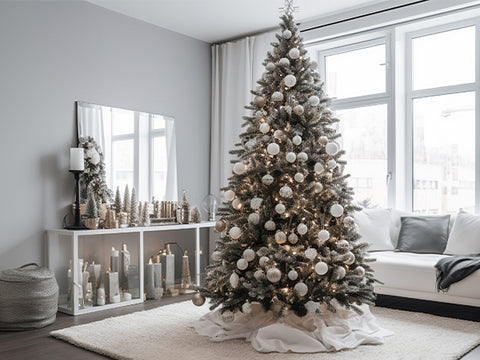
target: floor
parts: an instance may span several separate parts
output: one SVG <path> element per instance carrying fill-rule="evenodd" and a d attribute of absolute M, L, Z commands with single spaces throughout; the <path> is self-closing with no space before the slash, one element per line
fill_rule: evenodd
<path fill-rule="evenodd" d="M 55 324 L 42 329 L 20 332 L 0 332 L 0 360 L 7 360 L 54 360 L 61 359 L 76 360 L 107 359 L 106 357 L 81 349 L 59 340 L 53 338 L 48 335 L 49 331 L 100 320 L 107 317 L 123 315 L 137 311 L 146 310 L 168 304 L 191 299 L 192 295 L 181 295 L 174 297 L 165 297 L 161 300 L 155 301 L 151 300 L 141 304 L 73 317 L 59 312 Z M 378 297 L 377 306 L 393 308 L 403 310 L 424 312 L 436 315 L 451 317 L 474 321 L 480 321 L 480 308 L 445 304 L 383 296 Z M 463 360 L 480 360 L 480 345 L 461 359 Z"/>

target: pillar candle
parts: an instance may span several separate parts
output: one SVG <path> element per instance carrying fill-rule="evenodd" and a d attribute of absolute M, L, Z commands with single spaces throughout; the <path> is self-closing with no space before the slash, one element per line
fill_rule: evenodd
<path fill-rule="evenodd" d="M 70 148 L 70 170 L 79 171 L 83 171 L 84 169 L 84 149 L 82 148 Z"/>
<path fill-rule="evenodd" d="M 147 299 L 154 299 L 155 295 L 155 293 L 154 288 L 155 290 L 154 281 L 154 269 L 153 264 L 151 259 L 150 259 L 148 264 L 145 265 L 145 269 L 144 273 L 145 279 L 145 288 L 147 296 Z"/>
<path fill-rule="evenodd" d="M 97 297 L 96 304 L 100 306 L 106 305 L 105 304 L 105 288 L 103 287 L 99 287 L 97 290 Z"/>
<path fill-rule="evenodd" d="M 130 265 L 128 268 L 128 290 L 130 294 L 131 294 L 133 298 L 140 298 L 139 287 L 140 286 L 139 279 L 139 273 L 138 266 L 136 265 Z"/>
<path fill-rule="evenodd" d="M 165 251 L 161 256 L 162 271 L 162 275 L 165 281 L 164 282 L 164 290 L 166 290 L 169 286 L 173 286 L 175 283 L 175 259 L 174 254 L 171 254 L 170 249 L 168 243 Z"/>
<path fill-rule="evenodd" d="M 99 264 L 95 264 L 93 261 L 87 268 L 88 273 L 89 272 L 90 276 L 89 280 L 92 284 L 93 298 L 93 302 L 95 305 L 97 298 L 97 290 L 100 285 L 101 265 Z"/>
<path fill-rule="evenodd" d="M 154 297 L 155 299 L 159 299 L 161 298 L 163 294 L 162 279 L 162 264 L 160 263 L 155 263 L 154 265 L 153 263 L 154 271 L 154 282 L 155 292 Z"/>
<path fill-rule="evenodd" d="M 182 258 L 182 276 L 180 293 L 186 293 L 186 291 L 191 285 L 191 277 L 190 272 L 189 259 L 187 254 L 186 250 Z"/>
<path fill-rule="evenodd" d="M 123 301 L 130 301 L 132 298 L 132 294 L 131 294 L 128 292 L 124 292 L 123 295 Z"/>
<path fill-rule="evenodd" d="M 122 249 L 120 253 L 120 259 L 119 257 L 120 263 L 119 274 L 120 288 L 123 290 L 128 290 L 128 268 L 130 265 L 130 253 L 127 249 L 127 245 L 126 244 L 122 244 Z"/>
<path fill-rule="evenodd" d="M 116 272 L 118 273 L 120 266 L 119 255 L 119 251 L 112 247 L 112 250 L 110 258 L 110 266 L 111 272 Z"/>
<path fill-rule="evenodd" d="M 110 303 L 119 303 L 121 300 L 120 294 L 116 293 L 118 294 L 113 295 L 111 298 Z"/>
<path fill-rule="evenodd" d="M 112 302 L 113 297 L 120 294 L 118 276 L 118 272 L 110 272 L 108 271 L 105 275 L 105 289 L 108 302 Z"/>
<path fill-rule="evenodd" d="M 73 276 L 75 276 L 74 282 L 77 286 L 77 292 L 79 304 L 79 308 L 83 308 L 83 270 L 84 260 L 82 259 L 78 259 L 78 263 L 77 274 Z"/>

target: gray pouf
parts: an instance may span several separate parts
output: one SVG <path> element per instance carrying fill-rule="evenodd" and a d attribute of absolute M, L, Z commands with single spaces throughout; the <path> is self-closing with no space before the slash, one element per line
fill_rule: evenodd
<path fill-rule="evenodd" d="M 38 266 L 37 264 L 28 264 L 19 268 L 0 271 L 0 330 L 22 330 L 40 328 L 51 324 L 55 321 L 58 304 L 58 293 L 59 289 L 53 271 L 47 268 Z"/>

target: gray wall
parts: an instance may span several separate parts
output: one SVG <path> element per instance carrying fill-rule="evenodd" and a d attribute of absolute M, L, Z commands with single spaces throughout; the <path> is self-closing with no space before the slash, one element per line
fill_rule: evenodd
<path fill-rule="evenodd" d="M 191 202 L 199 204 L 208 191 L 209 168 L 210 84 L 210 48 L 209 44 L 115 13 L 82 1 L 0 1 L 0 269 L 15 267 L 31 261 L 43 263 L 45 256 L 45 229 L 61 227 L 61 221 L 74 197 L 72 174 L 68 173 L 69 148 L 75 144 L 76 132 L 74 101 L 78 100 L 174 116 L 176 123 L 179 189 L 187 189 Z"/>

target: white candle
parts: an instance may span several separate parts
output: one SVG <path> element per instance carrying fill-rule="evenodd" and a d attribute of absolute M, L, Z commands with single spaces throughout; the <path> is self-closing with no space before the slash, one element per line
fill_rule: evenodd
<path fill-rule="evenodd" d="M 110 303 L 119 303 L 121 300 L 120 294 L 114 294 L 116 295 L 112 296 L 112 299 L 111 297 Z"/>
<path fill-rule="evenodd" d="M 123 299 L 124 301 L 128 301 L 132 300 L 132 295 L 130 293 L 126 292 L 124 292 L 123 295 Z"/>
<path fill-rule="evenodd" d="M 82 148 L 70 148 L 70 170 L 83 171 L 84 169 L 84 149 Z"/>
<path fill-rule="evenodd" d="M 103 287 L 99 287 L 97 291 L 97 305 L 101 306 L 105 305 L 105 289 Z"/>

